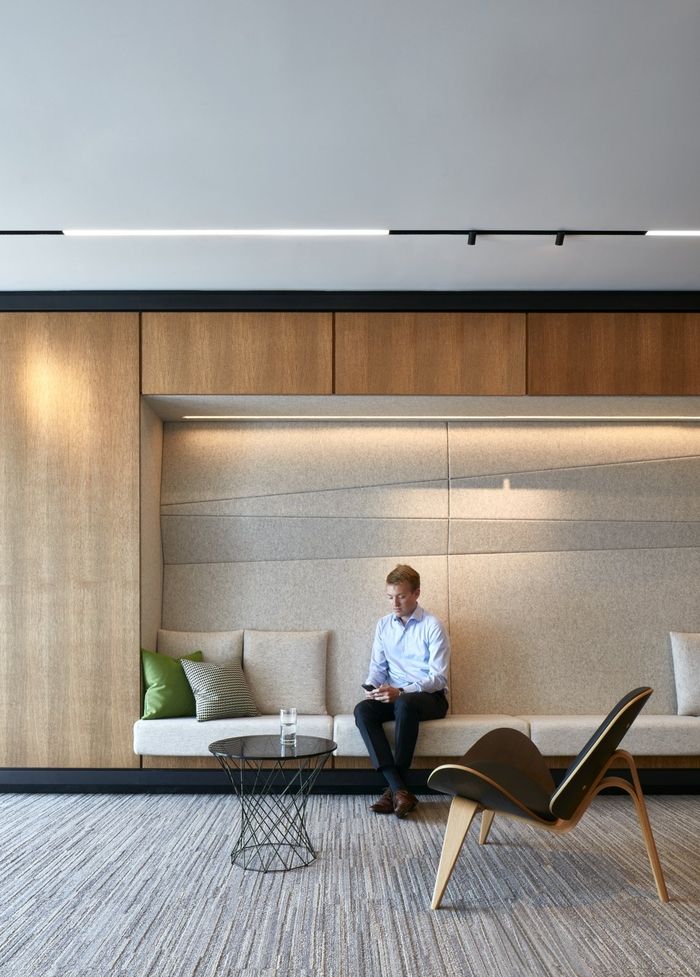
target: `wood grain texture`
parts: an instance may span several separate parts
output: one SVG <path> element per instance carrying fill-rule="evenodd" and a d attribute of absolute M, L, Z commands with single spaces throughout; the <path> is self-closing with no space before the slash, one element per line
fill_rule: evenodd
<path fill-rule="evenodd" d="M 688 756 L 635 756 L 635 762 L 638 769 L 693 769 L 700 768 L 700 756 L 696 755 Z M 574 757 L 545 757 L 547 766 L 552 770 L 567 770 L 573 761 Z"/>
<path fill-rule="evenodd" d="M 212 756 L 210 757 L 198 757 L 194 756 L 188 757 L 162 756 L 156 756 L 144 755 L 142 758 L 142 768 L 145 769 L 222 769 L 218 760 Z"/>
<path fill-rule="evenodd" d="M 142 390 L 144 394 L 239 394 L 316 395 L 332 393 L 332 313 L 145 313 L 142 322 Z"/>
<path fill-rule="evenodd" d="M 525 315 L 520 313 L 338 313 L 336 317 L 336 394 L 395 395 L 521 395 L 525 393 Z"/>
<path fill-rule="evenodd" d="M 478 802 L 459 796 L 454 796 L 450 806 L 440 859 L 436 876 L 430 908 L 433 910 L 439 908 L 447 884 L 450 878 L 472 820 L 479 809 Z"/>
<path fill-rule="evenodd" d="M 0 765 L 8 767 L 131 767 L 139 764 L 131 749 L 132 723 L 138 714 L 139 536 L 139 489 L 138 316 L 134 314 L 0 314 L 0 417 L 2 506 L 0 510 L 0 658 L 3 664 L 0 685 Z"/>
<path fill-rule="evenodd" d="M 336 756 L 333 759 L 333 765 L 334 769 L 372 769 L 372 765 L 368 757 L 358 757 Z M 411 764 L 411 769 L 416 770 L 423 769 L 431 770 L 443 763 L 447 762 L 448 758 L 444 757 L 414 757 Z"/>
<path fill-rule="evenodd" d="M 529 313 L 528 318 L 528 394 L 574 396 L 597 395 L 641 396 L 648 395 L 700 395 L 700 314 L 668 313 Z"/>
<path fill-rule="evenodd" d="M 142 760 L 142 769 L 205 769 L 220 768 L 218 761 L 212 757 L 189 757 L 157 756 L 143 755 Z M 335 757 L 329 758 L 325 769 L 368 769 L 372 769 L 369 759 L 365 757 Z M 447 762 L 445 757 L 415 757 L 412 763 L 412 769 L 426 769 L 431 770 L 442 763 Z"/>
<path fill-rule="evenodd" d="M 206 770 L 213 769 L 222 771 L 223 784 L 226 782 L 226 777 L 219 762 L 215 757 L 195 756 L 163 756 L 143 755 L 142 760 L 142 769 L 185 770 Z M 277 764 L 273 761 L 262 761 L 260 769 L 274 769 Z M 330 760 L 326 765 L 329 770 L 332 766 Z"/>
<path fill-rule="evenodd" d="M 189 757 L 155 756 L 143 755 L 142 760 L 142 769 L 221 769 L 218 761 L 212 757 Z M 700 767 L 700 756 L 688 757 L 635 757 L 635 763 L 639 769 L 692 769 Z M 368 758 L 336 756 L 329 759 L 325 769 L 347 770 L 358 769 L 371 770 L 372 766 Z M 414 757 L 411 767 L 414 770 L 432 770 L 438 766 L 447 762 L 454 762 L 462 758 L 452 757 Z M 547 765 L 554 770 L 567 769 L 574 757 L 552 757 L 546 759 Z"/>

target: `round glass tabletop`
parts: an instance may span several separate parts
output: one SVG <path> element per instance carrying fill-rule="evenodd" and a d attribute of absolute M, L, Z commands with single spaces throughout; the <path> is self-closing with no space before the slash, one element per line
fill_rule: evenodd
<path fill-rule="evenodd" d="M 323 738 L 297 735 L 295 745 L 282 744 L 279 735 L 251 735 L 224 739 L 211 743 L 208 748 L 212 754 L 237 759 L 272 760 L 300 757 L 311 757 L 333 752 L 338 746 L 334 741 Z"/>

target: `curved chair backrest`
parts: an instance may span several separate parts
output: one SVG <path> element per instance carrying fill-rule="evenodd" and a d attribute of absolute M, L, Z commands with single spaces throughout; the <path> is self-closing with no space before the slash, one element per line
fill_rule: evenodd
<path fill-rule="evenodd" d="M 558 818 L 567 819 L 572 817 L 589 789 L 610 759 L 625 734 L 653 691 L 650 687 L 641 687 L 633 690 L 623 697 L 611 711 L 571 764 L 558 788 L 552 796 L 550 803 L 550 812 Z"/>

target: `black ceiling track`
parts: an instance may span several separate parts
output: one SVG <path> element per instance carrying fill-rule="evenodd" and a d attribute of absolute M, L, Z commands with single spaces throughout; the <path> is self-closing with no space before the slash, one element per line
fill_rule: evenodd
<path fill-rule="evenodd" d="M 0 291 L 0 311 L 30 312 L 91 311 L 248 311 L 425 312 L 626 312 L 700 312 L 700 291 L 336 291 L 201 291 L 111 290 L 99 291 L 78 290 L 74 291 Z"/>

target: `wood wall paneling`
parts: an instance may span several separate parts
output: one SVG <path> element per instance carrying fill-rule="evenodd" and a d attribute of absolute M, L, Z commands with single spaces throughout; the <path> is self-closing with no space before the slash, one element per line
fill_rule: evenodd
<path fill-rule="evenodd" d="M 332 313 L 147 313 L 142 316 L 142 390 L 144 394 L 182 394 L 221 395 L 227 394 L 314 395 L 332 394 Z"/>
<path fill-rule="evenodd" d="M 685 756 L 666 756 L 662 755 L 652 756 L 645 756 L 636 754 L 634 758 L 636 766 L 640 769 L 662 769 L 691 770 L 700 768 L 700 756 L 695 755 Z M 555 769 L 567 770 L 573 761 L 575 757 L 545 757 L 548 768 Z"/>
<path fill-rule="evenodd" d="M 144 769 L 221 769 L 219 762 L 213 757 L 194 757 L 156 756 L 144 755 L 142 765 Z M 329 759 L 324 769 L 329 770 L 352 770 L 356 769 L 367 770 L 373 769 L 368 757 L 354 757 L 336 756 Z M 451 758 L 441 757 L 414 757 L 412 764 L 412 769 L 424 769 L 431 770 Z M 266 763 L 264 767 L 270 767 L 274 765 Z M 222 779 L 222 785 L 227 782 Z"/>
<path fill-rule="evenodd" d="M 1 440 L 0 575 L 0 767 L 138 767 L 131 745 L 133 719 L 138 715 L 139 529 L 139 490 L 138 315 L 111 313 L 8 313 L 0 315 L 0 436 Z"/>
<path fill-rule="evenodd" d="M 219 762 L 215 757 L 185 756 L 181 757 L 173 756 L 159 756 L 143 755 L 142 760 L 142 769 L 216 769 L 221 770 L 223 786 L 228 782 Z"/>
<path fill-rule="evenodd" d="M 666 395 L 700 395 L 700 313 L 528 313 L 528 395 L 617 395 L 621 396 Z"/>
<path fill-rule="evenodd" d="M 336 393 L 378 395 L 525 395 L 525 315 L 519 313 L 340 313 L 336 317 Z"/>
<path fill-rule="evenodd" d="M 0 313 L 0 487 L 0 623 L 0 767 L 132 767 L 139 764 L 131 749 L 132 723 L 139 711 L 139 506 L 138 315 L 129 313 Z M 516 395 L 525 394 L 525 314 L 516 313 L 339 313 L 336 317 L 336 394 Z M 143 388 L 146 393 L 328 394 L 332 392 L 332 313 L 150 313 L 143 316 Z M 535 395 L 700 395 L 700 314 L 693 313 L 532 313 L 528 315 L 528 393 Z"/>

